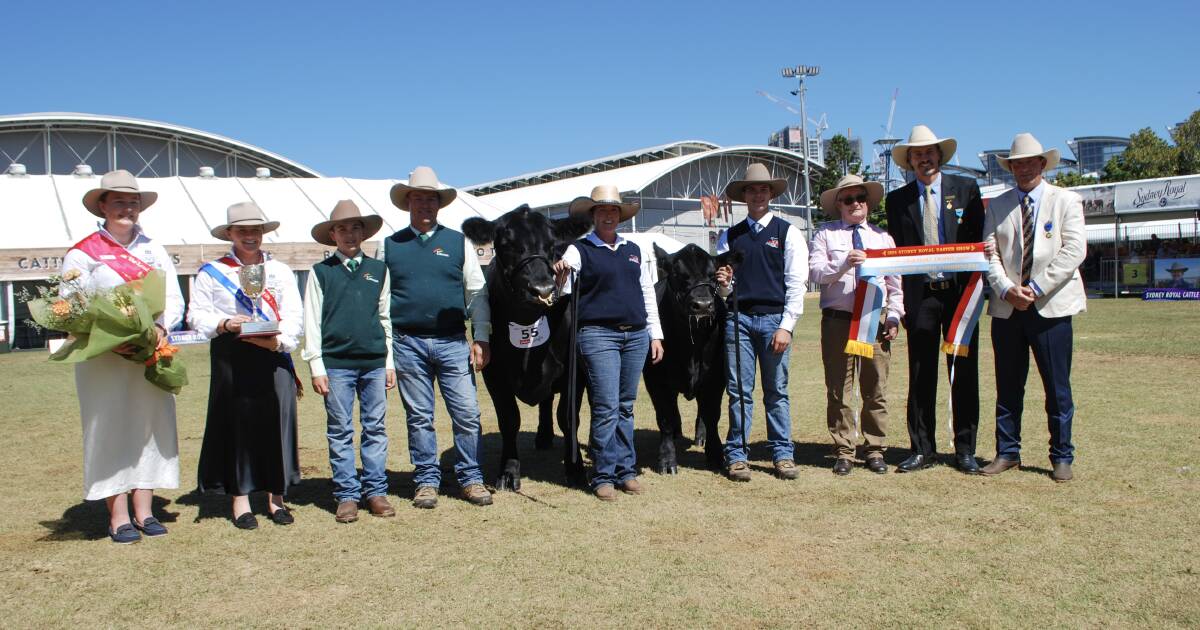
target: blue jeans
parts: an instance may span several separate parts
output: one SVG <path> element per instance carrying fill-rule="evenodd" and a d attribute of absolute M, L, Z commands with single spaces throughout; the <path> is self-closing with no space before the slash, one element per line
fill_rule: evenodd
<path fill-rule="evenodd" d="M 386 378 L 385 367 L 371 369 L 327 369 L 330 393 L 324 398 L 327 417 L 327 435 L 335 499 L 339 502 L 361 500 L 365 494 L 367 498 L 387 494 L 386 464 L 388 439 L 385 426 L 386 404 Z M 359 399 L 361 432 L 360 446 L 363 469 L 361 483 L 355 465 L 353 413 L 356 393 Z"/>
<path fill-rule="evenodd" d="M 1050 437 L 1049 452 L 1051 463 L 1074 462 L 1074 446 L 1071 440 L 1074 409 L 1070 379 L 1072 356 L 1073 334 L 1071 317 L 1044 318 L 1032 307 L 1025 311 L 1014 311 L 1008 319 L 993 318 L 991 332 L 995 357 L 997 397 L 996 410 L 996 440 L 998 457 L 1013 461 L 1020 459 L 1023 404 L 1031 350 L 1040 374 L 1045 395 L 1045 408 Z"/>
<path fill-rule="evenodd" d="M 735 315 L 731 313 L 725 321 L 725 343 L 727 358 L 727 385 L 730 424 L 724 448 L 726 465 L 748 460 L 748 448 L 742 430 L 740 402 L 744 401 L 746 415 L 745 428 L 748 434 L 752 428 L 753 408 L 753 393 L 755 385 L 756 361 L 762 372 L 763 388 L 763 403 L 766 410 L 768 441 L 774 461 L 793 459 L 794 446 L 792 441 L 788 389 L 788 364 L 791 347 L 778 355 L 770 349 L 771 341 L 781 322 L 782 314 L 736 314 L 736 325 L 740 327 L 741 380 L 743 385 L 739 391 L 735 346 Z"/>
<path fill-rule="evenodd" d="M 482 482 L 483 478 L 478 461 L 481 432 L 481 424 L 474 375 L 469 364 L 469 347 L 464 335 L 445 337 L 417 337 L 394 331 L 393 342 L 397 383 L 406 412 L 410 457 L 415 468 L 414 481 L 417 487 L 440 487 L 441 477 L 434 423 L 434 378 L 438 381 L 447 410 L 451 418 L 455 451 L 454 473 L 461 487 Z"/>
<path fill-rule="evenodd" d="M 633 407 L 638 391 L 641 371 L 646 362 L 649 346 L 649 335 L 646 329 L 623 331 L 597 326 L 582 326 L 578 334 L 578 349 L 586 368 L 589 386 L 588 395 L 591 408 L 590 446 L 595 469 L 591 483 L 593 488 L 603 484 L 617 485 L 637 476 L 634 443 L 634 426 Z"/>

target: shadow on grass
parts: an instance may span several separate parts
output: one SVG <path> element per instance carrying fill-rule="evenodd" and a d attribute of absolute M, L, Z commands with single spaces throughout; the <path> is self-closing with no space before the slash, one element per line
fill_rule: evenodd
<path fill-rule="evenodd" d="M 103 499 L 97 501 L 83 501 L 66 509 L 60 519 L 38 522 L 49 532 L 36 540 L 39 542 L 52 542 L 82 540 L 98 540 L 108 537 L 109 514 Z M 175 523 L 179 513 L 166 510 L 171 503 L 168 499 L 155 495 L 152 500 L 152 513 L 162 523 Z"/>

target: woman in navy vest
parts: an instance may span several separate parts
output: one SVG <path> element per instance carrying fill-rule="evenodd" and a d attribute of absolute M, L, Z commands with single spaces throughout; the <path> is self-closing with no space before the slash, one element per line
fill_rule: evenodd
<path fill-rule="evenodd" d="M 591 483 L 594 494 L 602 501 L 616 500 L 616 487 L 629 494 L 640 494 L 643 490 L 637 479 L 633 411 L 641 371 L 648 355 L 657 364 L 663 357 L 662 337 L 651 272 L 638 246 L 616 234 L 617 226 L 635 215 L 639 208 L 638 203 L 623 203 L 615 186 L 596 186 L 589 197 L 579 197 L 569 205 L 571 214 L 590 213 L 595 231 L 568 247 L 555 267 L 561 285 L 566 283 L 569 272 L 576 272 L 578 280 L 579 319 L 578 348 L 587 370 L 591 413 L 591 450 L 595 468 Z M 570 292 L 574 287 L 567 283 L 563 291 Z"/>

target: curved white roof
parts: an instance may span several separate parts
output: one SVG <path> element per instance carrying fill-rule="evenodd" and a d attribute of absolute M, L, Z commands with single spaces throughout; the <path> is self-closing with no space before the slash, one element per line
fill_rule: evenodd
<path fill-rule="evenodd" d="M 775 154 L 802 163 L 803 155 L 782 148 L 760 145 L 737 145 L 609 170 L 518 188 L 481 196 L 480 198 L 495 207 L 508 211 L 525 203 L 536 209 L 568 203 L 576 197 L 588 195 L 594 186 L 603 184 L 615 185 L 621 193 L 637 192 L 674 170 L 690 162 L 722 154 L 731 154 L 747 152 Z M 811 161 L 816 168 L 825 168 L 822 163 Z"/>
<path fill-rule="evenodd" d="M 310 227 L 326 219 L 338 199 L 352 199 L 365 214 L 380 214 L 386 226 L 374 237 L 376 241 L 408 225 L 408 214 L 390 204 L 389 189 L 401 180 L 368 180 L 345 178 L 222 178 L 166 177 L 137 179 L 141 189 L 160 193 L 157 202 L 141 215 L 140 222 L 150 236 L 166 245 L 218 244 L 209 230 L 225 222 L 227 206 L 250 199 L 259 205 L 270 219 L 282 222 L 278 230 L 265 236 L 268 243 L 312 243 Z M 11 227 L 0 232 L 0 249 L 67 248 L 96 229 L 98 219 L 82 206 L 83 193 L 99 185 L 100 176 L 48 175 L 15 176 L 0 174 L 0 224 Z M 462 190 L 454 202 L 439 213 L 439 222 L 457 230 L 466 218 L 477 216 L 491 220 L 503 212 Z"/>
<path fill-rule="evenodd" d="M 42 130 L 49 126 L 59 129 L 70 128 L 85 130 L 117 130 L 127 133 L 137 133 L 163 138 L 176 138 L 187 142 L 247 156 L 276 168 L 282 172 L 299 176 L 320 177 L 320 173 L 302 164 L 256 146 L 216 134 L 173 124 L 134 118 L 69 112 L 45 112 L 11 115 L 0 115 L 0 131 Z"/>

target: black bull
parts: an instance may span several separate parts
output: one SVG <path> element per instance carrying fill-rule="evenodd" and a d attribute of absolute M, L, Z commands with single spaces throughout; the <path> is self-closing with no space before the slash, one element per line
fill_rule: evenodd
<path fill-rule="evenodd" d="M 645 385 L 654 407 L 660 434 L 659 452 L 657 466 L 660 473 L 671 474 L 678 472 L 674 439 L 681 436 L 681 419 L 678 407 L 678 395 L 697 400 L 697 415 L 695 425 L 696 445 L 704 447 L 708 467 L 718 470 L 723 462 L 722 446 L 717 429 L 722 397 L 726 387 L 726 359 L 724 337 L 725 303 L 718 297 L 713 277 L 716 267 L 723 264 L 739 264 L 739 254 L 724 254 L 716 260 L 698 246 L 691 243 L 672 255 L 654 246 L 659 278 L 655 287 L 658 308 L 664 334 L 664 359 L 656 365 L 647 360 L 643 373 Z"/>
<path fill-rule="evenodd" d="M 591 218 L 574 216 L 553 221 L 523 205 L 491 222 L 476 217 L 463 222 L 463 234 L 476 243 L 493 243 L 495 254 L 487 276 L 487 284 L 492 323 L 491 361 L 483 370 L 483 379 L 494 404 L 502 439 L 501 468 L 495 484 L 498 489 L 519 491 L 521 483 L 520 461 L 517 444 L 521 418 L 517 400 L 529 405 L 539 405 L 542 421 L 539 426 L 538 447 L 548 448 L 553 440 L 549 420 L 554 393 L 563 392 L 569 354 L 569 330 L 574 324 L 567 299 L 557 299 L 552 263 L 560 257 L 565 247 L 591 229 Z M 585 471 L 577 449 L 572 453 L 572 440 L 565 440 L 563 457 L 568 483 L 579 486 L 586 483 Z M 530 341 L 529 347 L 517 348 L 510 339 L 510 325 L 525 329 L 517 333 Z M 559 423 L 564 435 L 568 434 L 565 395 L 559 406 Z M 547 320 L 545 329 L 535 326 L 543 316 Z M 582 396 L 583 384 L 580 378 L 576 391 Z M 542 339 L 547 329 L 549 339 Z"/>

